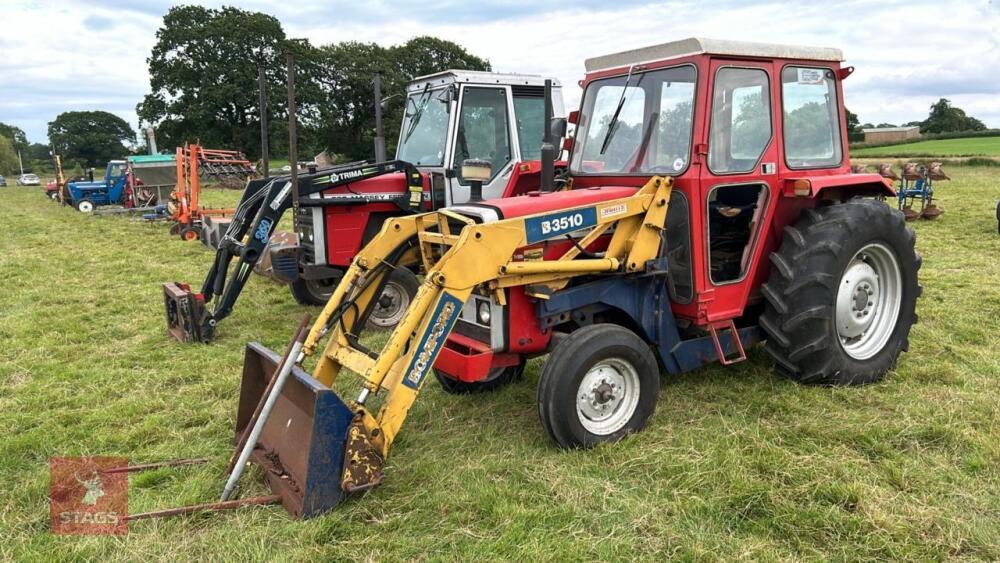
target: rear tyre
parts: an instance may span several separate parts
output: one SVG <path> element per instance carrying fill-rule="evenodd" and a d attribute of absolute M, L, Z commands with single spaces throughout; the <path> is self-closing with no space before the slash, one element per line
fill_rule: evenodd
<path fill-rule="evenodd" d="M 455 379 L 434 368 L 435 376 L 443 389 L 449 394 L 472 394 L 490 392 L 522 378 L 525 367 L 525 362 L 523 358 L 519 365 L 492 369 L 485 380 L 474 382 L 465 382 Z"/>
<path fill-rule="evenodd" d="M 178 236 L 180 232 L 182 226 L 178 223 L 172 223 L 169 228 L 169 235 L 172 236 Z"/>
<path fill-rule="evenodd" d="M 632 331 L 614 324 L 597 324 L 578 329 L 554 347 L 540 377 L 537 400 L 541 423 L 551 438 L 562 448 L 592 447 L 600 443 L 617 441 L 626 435 L 644 429 L 654 411 L 659 391 L 659 371 L 657 362 L 647 343 Z"/>
<path fill-rule="evenodd" d="M 82 213 L 91 213 L 94 211 L 95 207 L 94 203 L 88 199 L 80 199 L 75 205 L 77 210 Z"/>
<path fill-rule="evenodd" d="M 767 302 L 759 323 L 768 337 L 765 349 L 774 361 L 778 372 L 799 382 L 832 385 L 859 385 L 879 381 L 893 368 L 901 352 L 908 350 L 908 333 L 916 319 L 915 304 L 920 292 L 917 275 L 921 262 L 914 249 L 915 233 L 906 226 L 903 214 L 876 200 L 856 199 L 845 203 L 805 211 L 795 225 L 786 227 L 780 249 L 771 255 L 772 270 L 768 281 L 760 289 Z"/>
<path fill-rule="evenodd" d="M 306 280 L 300 277 L 291 283 L 290 288 L 292 295 L 299 304 L 315 306 L 324 306 L 332 295 L 343 276 L 343 272 L 332 277 L 320 279 Z"/>
<path fill-rule="evenodd" d="M 201 233 L 201 228 L 192 226 L 180 229 L 179 234 L 180 240 L 189 241 L 195 241 L 200 239 Z"/>
<path fill-rule="evenodd" d="M 419 282 L 414 274 L 407 268 L 401 267 L 395 269 L 389 276 L 382 295 L 376 302 L 368 320 L 368 327 L 375 329 L 390 329 L 396 326 L 402 318 L 416 294 L 419 287 Z"/>

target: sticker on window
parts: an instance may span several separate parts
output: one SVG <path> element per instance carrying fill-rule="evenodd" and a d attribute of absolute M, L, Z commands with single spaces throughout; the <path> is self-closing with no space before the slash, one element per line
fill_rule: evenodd
<path fill-rule="evenodd" d="M 684 168 L 685 162 L 683 158 L 678 158 L 674 160 L 673 165 L 673 170 L 675 171 L 679 171 Z"/>
<path fill-rule="evenodd" d="M 798 68 L 798 78 L 797 82 L 800 84 L 822 84 L 824 80 L 824 72 L 822 69 L 802 68 Z"/>

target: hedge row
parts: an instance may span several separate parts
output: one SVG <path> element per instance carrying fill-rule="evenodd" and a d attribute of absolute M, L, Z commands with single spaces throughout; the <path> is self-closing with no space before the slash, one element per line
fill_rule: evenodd
<path fill-rule="evenodd" d="M 1000 129 L 987 129 L 989 130 L 977 131 L 951 132 L 932 134 L 926 134 L 918 138 L 877 143 L 855 143 L 852 137 L 857 134 L 849 134 L 850 149 L 874 148 L 901 145 L 933 140 L 938 140 L 962 138 L 995 137 L 1000 136 Z"/>

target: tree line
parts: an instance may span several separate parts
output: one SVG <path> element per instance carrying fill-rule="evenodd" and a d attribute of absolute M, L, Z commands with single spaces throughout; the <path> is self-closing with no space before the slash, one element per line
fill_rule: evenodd
<path fill-rule="evenodd" d="M 193 6 L 177 6 L 167 12 L 148 61 L 151 90 L 136 107 L 140 121 L 155 125 L 159 146 L 172 146 L 198 139 L 207 146 L 240 150 L 253 159 L 260 158 L 260 126 L 258 69 L 263 67 L 266 86 L 270 145 L 272 154 L 287 154 L 286 52 L 295 56 L 296 103 L 302 156 L 327 150 L 348 160 L 373 157 L 374 120 L 373 74 L 381 72 L 383 93 L 388 98 L 384 119 L 386 136 L 392 152 L 403 114 L 405 85 L 410 78 L 447 69 L 491 70 L 489 61 L 470 54 L 458 44 L 431 37 L 418 37 L 398 46 L 383 47 L 375 43 L 349 42 L 315 46 L 305 40 L 288 38 L 278 20 L 270 15 L 227 7 L 216 9 Z"/>

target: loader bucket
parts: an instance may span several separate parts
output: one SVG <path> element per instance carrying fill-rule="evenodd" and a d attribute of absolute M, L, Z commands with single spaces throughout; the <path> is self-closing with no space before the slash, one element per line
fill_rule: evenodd
<path fill-rule="evenodd" d="M 201 331 L 202 319 L 206 316 L 204 297 L 200 294 L 192 292 L 188 284 L 178 283 L 164 283 L 163 288 L 168 330 L 168 334 L 181 342 L 196 342 L 204 340 Z"/>
<path fill-rule="evenodd" d="M 330 389 L 297 366 L 292 370 L 268 419 L 250 459 L 264 470 L 266 480 L 274 493 L 279 495 L 286 510 L 297 518 L 307 518 L 324 513 L 338 504 L 344 495 L 341 484 L 348 428 L 353 416 L 351 409 Z M 236 426 L 237 438 L 245 430 L 280 360 L 279 355 L 257 343 L 247 344 Z"/>

